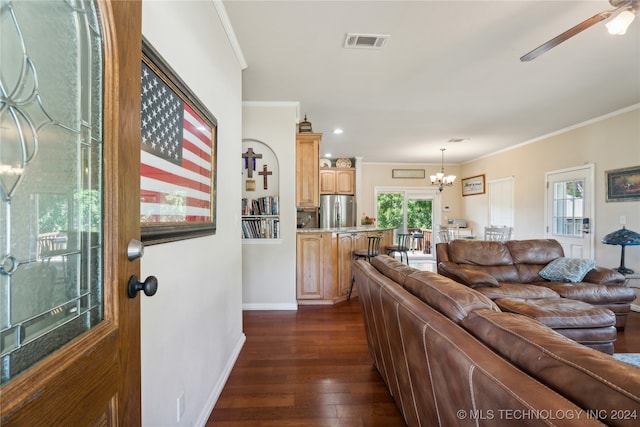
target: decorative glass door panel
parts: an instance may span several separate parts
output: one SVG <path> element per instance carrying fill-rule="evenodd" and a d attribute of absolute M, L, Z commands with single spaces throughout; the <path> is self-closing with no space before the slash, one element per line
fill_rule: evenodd
<path fill-rule="evenodd" d="M 582 236 L 582 223 L 584 215 L 584 195 L 584 180 L 582 179 L 554 182 L 553 203 L 552 234 L 556 236 Z"/>
<path fill-rule="evenodd" d="M 20 1 L 0 0 L 0 334 L 1 384 L 5 383 L 103 320 L 102 172 L 103 108 L 102 94 L 103 46 L 97 10 L 91 1 Z"/>

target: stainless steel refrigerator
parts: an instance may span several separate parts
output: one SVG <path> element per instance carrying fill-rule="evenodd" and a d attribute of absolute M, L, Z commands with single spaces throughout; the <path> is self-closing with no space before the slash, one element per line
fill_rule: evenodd
<path fill-rule="evenodd" d="M 319 215 L 321 228 L 330 228 L 353 227 L 356 225 L 356 209 L 354 196 L 350 195 L 320 195 L 320 206 Z"/>

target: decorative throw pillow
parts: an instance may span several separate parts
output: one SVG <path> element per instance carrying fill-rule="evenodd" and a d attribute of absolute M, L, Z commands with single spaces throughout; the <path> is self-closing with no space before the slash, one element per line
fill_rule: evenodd
<path fill-rule="evenodd" d="M 552 261 L 543 268 L 539 273 L 540 276 L 551 281 L 572 282 L 574 283 L 581 282 L 587 273 L 595 267 L 595 261 L 587 259 L 561 257 Z"/>

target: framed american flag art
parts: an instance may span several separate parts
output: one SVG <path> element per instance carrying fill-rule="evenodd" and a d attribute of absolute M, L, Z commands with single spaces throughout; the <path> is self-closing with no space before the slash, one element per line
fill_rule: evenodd
<path fill-rule="evenodd" d="M 143 37 L 141 81 L 141 156 L 140 211 L 142 239 L 145 244 L 153 244 L 215 234 L 216 226 L 216 164 L 217 120 L 147 41 Z"/>

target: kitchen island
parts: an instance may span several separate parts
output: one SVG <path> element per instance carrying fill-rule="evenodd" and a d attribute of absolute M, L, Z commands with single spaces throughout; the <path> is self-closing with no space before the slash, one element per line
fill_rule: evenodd
<path fill-rule="evenodd" d="M 384 254 L 387 247 L 393 244 L 393 228 L 379 228 L 371 226 L 360 226 L 347 228 L 330 228 L 298 229 L 296 247 L 296 280 L 297 300 L 298 304 L 335 304 L 346 300 L 349 292 L 352 276 L 353 251 L 357 249 L 366 249 L 369 235 L 382 234 L 380 252 Z M 352 297 L 357 295 L 356 289 L 353 290 Z"/>

